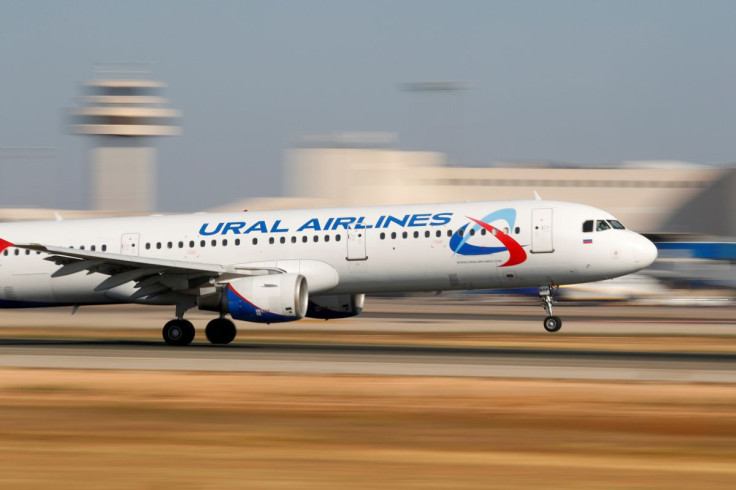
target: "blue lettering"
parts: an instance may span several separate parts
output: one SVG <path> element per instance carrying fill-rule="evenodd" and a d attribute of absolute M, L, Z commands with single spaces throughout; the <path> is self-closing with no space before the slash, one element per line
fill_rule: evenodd
<path fill-rule="evenodd" d="M 332 223 L 334 219 L 334 217 L 330 217 L 325 224 L 324 228 L 325 230 L 329 230 Z"/>
<path fill-rule="evenodd" d="M 385 218 L 385 216 L 381 215 L 383 216 L 380 216 L 375 226 L 375 228 L 380 228 Z"/>
<path fill-rule="evenodd" d="M 340 217 L 335 219 L 334 225 L 332 226 L 332 230 L 337 230 L 341 225 L 344 229 L 348 229 L 350 224 L 351 224 L 356 221 L 356 217 Z"/>
<path fill-rule="evenodd" d="M 393 216 L 389 215 L 388 215 L 383 226 L 383 228 L 388 228 L 391 223 L 395 223 L 403 227 L 405 227 L 410 215 L 406 215 L 401 219 L 399 219 Z"/>
<path fill-rule="evenodd" d="M 410 220 L 408 225 L 409 227 L 426 226 L 426 221 L 430 220 L 431 214 L 427 213 L 428 214 L 417 214 L 412 216 Z"/>
<path fill-rule="evenodd" d="M 230 223 L 226 223 L 222 231 L 222 234 L 225 235 L 230 231 L 232 231 L 234 235 L 235 234 L 241 234 L 241 229 L 246 226 L 246 222 L 228 222 Z"/>
<path fill-rule="evenodd" d="M 311 229 L 316 231 L 320 231 L 321 229 L 318 219 L 314 218 L 313 218 L 299 228 L 297 231 L 300 232 L 307 229 Z"/>
<path fill-rule="evenodd" d="M 259 231 L 263 233 L 267 233 L 268 231 L 266 224 L 264 221 L 259 221 L 246 230 L 246 234 L 251 232 L 254 231 Z"/>
<path fill-rule="evenodd" d="M 276 220 L 271 229 L 271 233 L 287 232 L 290 230 L 287 228 L 283 228 L 279 229 L 279 226 L 281 222 L 281 220 Z"/>
<path fill-rule="evenodd" d="M 198 234 L 206 236 L 213 235 L 219 233 L 223 226 L 223 222 L 219 223 L 218 223 L 214 231 L 207 231 L 206 227 L 210 224 L 208 223 L 204 223 L 200 229 Z"/>
<path fill-rule="evenodd" d="M 449 212 L 447 213 L 439 213 L 432 216 L 432 222 L 429 224 L 432 226 L 439 226 L 448 224 L 451 220 L 452 214 L 454 213 Z"/>
<path fill-rule="evenodd" d="M 359 217 L 354 228 L 357 229 L 370 229 L 374 226 L 370 225 L 364 225 L 363 222 L 365 218 L 365 217 L 360 216 L 362 217 Z"/>

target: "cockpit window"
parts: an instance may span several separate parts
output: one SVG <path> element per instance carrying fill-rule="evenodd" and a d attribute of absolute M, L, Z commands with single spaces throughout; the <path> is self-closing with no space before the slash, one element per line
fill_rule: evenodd
<path fill-rule="evenodd" d="M 593 227 L 594 221 L 592 220 L 588 220 L 583 223 L 582 231 L 586 233 L 591 232 L 593 232 Z"/>
<path fill-rule="evenodd" d="M 611 229 L 611 227 L 606 220 L 597 220 L 596 223 L 596 231 L 603 231 Z"/>
<path fill-rule="evenodd" d="M 615 229 L 625 229 L 624 225 L 622 225 L 619 221 L 615 220 L 607 220 L 610 225 Z"/>

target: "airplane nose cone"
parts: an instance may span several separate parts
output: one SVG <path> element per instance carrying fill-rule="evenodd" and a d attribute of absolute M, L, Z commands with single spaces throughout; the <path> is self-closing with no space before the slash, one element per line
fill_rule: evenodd
<path fill-rule="evenodd" d="M 642 269 L 647 267 L 655 261 L 658 255 L 656 246 L 649 240 L 643 236 L 639 235 L 637 240 L 633 244 L 635 263 Z"/>

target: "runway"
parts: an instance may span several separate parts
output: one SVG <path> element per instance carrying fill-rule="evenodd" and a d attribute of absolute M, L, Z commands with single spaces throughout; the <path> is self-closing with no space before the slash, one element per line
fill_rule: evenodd
<path fill-rule="evenodd" d="M 736 383 L 736 354 L 546 349 L 413 347 L 372 346 L 366 345 L 243 343 L 224 346 L 197 344 L 187 347 L 170 347 L 158 342 L 124 341 L 69 341 L 20 339 L 0 341 L 0 366 L 32 368 L 243 372 L 354 375 L 479 377 L 490 378 L 519 378 L 716 383 Z"/>

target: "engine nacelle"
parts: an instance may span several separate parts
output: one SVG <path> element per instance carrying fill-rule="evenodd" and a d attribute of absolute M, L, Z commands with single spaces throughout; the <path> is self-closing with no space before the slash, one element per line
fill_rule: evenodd
<path fill-rule="evenodd" d="M 293 321 L 303 318 L 307 312 L 308 296 L 308 286 L 304 276 L 297 274 L 269 274 L 235 279 L 226 284 L 224 288 L 216 293 L 200 297 L 198 301 L 200 309 L 217 311 L 230 314 L 234 319 L 260 323 L 275 323 Z"/>
<path fill-rule="evenodd" d="M 344 318 L 356 316 L 362 312 L 365 294 L 353 294 L 351 295 L 336 295 L 318 296 L 310 297 L 306 316 L 311 318 L 326 319 L 331 319 Z"/>

